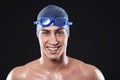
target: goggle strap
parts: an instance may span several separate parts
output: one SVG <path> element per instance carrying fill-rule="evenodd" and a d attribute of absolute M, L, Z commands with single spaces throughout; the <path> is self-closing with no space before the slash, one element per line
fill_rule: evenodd
<path fill-rule="evenodd" d="M 67 25 L 72 25 L 73 23 L 72 22 L 68 22 Z"/>
<path fill-rule="evenodd" d="M 33 24 L 39 24 L 39 21 L 34 21 Z"/>

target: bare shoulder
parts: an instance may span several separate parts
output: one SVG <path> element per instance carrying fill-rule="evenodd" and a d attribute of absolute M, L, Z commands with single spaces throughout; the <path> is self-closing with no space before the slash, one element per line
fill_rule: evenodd
<path fill-rule="evenodd" d="M 70 59 L 73 64 L 73 65 L 77 65 L 75 66 L 78 70 L 78 73 L 82 75 L 87 78 L 89 78 L 86 80 L 105 80 L 103 75 L 101 71 L 96 67 L 92 65 L 85 63 L 82 61 L 76 59 L 70 58 Z"/>
<path fill-rule="evenodd" d="M 35 61 L 32 61 L 22 66 L 19 66 L 12 69 L 8 75 L 6 80 L 25 80 L 26 77 L 30 71 L 31 70 L 38 64 L 35 63 L 38 63 L 38 60 L 33 60 Z"/>

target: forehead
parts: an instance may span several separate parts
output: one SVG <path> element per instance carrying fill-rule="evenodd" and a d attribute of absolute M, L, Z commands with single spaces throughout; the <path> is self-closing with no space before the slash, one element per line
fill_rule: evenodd
<path fill-rule="evenodd" d="M 51 31 L 62 30 L 64 31 L 65 29 L 60 27 L 54 26 L 48 26 L 50 27 L 45 27 L 41 29 L 42 31 L 45 30 Z"/>

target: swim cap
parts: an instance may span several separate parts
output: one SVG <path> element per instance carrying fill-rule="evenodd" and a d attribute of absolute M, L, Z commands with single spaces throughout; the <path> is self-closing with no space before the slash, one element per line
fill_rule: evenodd
<path fill-rule="evenodd" d="M 41 19 L 42 18 L 47 18 L 45 17 L 52 18 L 63 18 L 67 20 L 68 22 L 69 19 L 67 14 L 65 10 L 62 8 L 55 5 L 49 5 L 47 6 L 40 11 L 37 17 L 37 21 Z M 38 24 L 37 23 L 36 33 L 38 38 L 38 35 L 41 28 L 43 28 L 43 26 L 42 26 Z M 69 25 L 66 25 L 62 27 L 67 31 L 68 35 L 70 34 L 69 27 Z M 48 25 L 48 27 L 49 27 L 49 26 Z"/>

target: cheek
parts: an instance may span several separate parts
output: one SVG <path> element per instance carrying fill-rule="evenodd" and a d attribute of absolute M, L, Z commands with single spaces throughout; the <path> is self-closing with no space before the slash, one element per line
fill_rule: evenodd
<path fill-rule="evenodd" d="M 47 41 L 47 39 L 41 36 L 39 36 L 39 40 L 40 46 L 43 46 Z"/>
<path fill-rule="evenodd" d="M 64 43 L 67 47 L 68 39 L 68 38 L 66 38 Z"/>
<path fill-rule="evenodd" d="M 61 42 L 63 44 L 67 44 L 68 38 L 66 37 L 62 37 L 64 38 L 59 38 L 59 42 Z"/>

